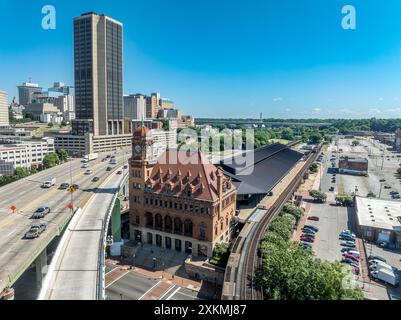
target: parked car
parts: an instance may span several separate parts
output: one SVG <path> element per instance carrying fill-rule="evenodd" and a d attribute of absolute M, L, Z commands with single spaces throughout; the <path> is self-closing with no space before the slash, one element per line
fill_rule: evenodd
<path fill-rule="evenodd" d="M 360 252 L 355 250 L 352 250 L 348 251 L 348 254 L 350 254 L 357 258 L 360 258 Z"/>
<path fill-rule="evenodd" d="M 329 189 L 329 191 L 334 191 L 335 189 L 335 187 L 331 186 Z"/>
<path fill-rule="evenodd" d="M 354 260 L 354 261 L 359 263 L 360 261 L 360 259 L 356 257 L 349 253 L 345 253 L 344 256 L 346 258 L 350 258 L 348 259 Z"/>
<path fill-rule="evenodd" d="M 62 183 L 59 188 L 59 189 L 64 190 L 69 188 L 69 183 Z"/>
<path fill-rule="evenodd" d="M 303 233 L 301 237 L 309 237 L 315 239 L 315 234 L 311 233 Z"/>
<path fill-rule="evenodd" d="M 356 246 L 354 242 L 346 241 L 344 242 L 342 242 L 341 245 L 345 247 L 354 248 L 356 248 Z"/>
<path fill-rule="evenodd" d="M 301 236 L 300 240 L 305 242 L 309 242 L 313 243 L 314 241 L 314 239 L 310 237 Z"/>
<path fill-rule="evenodd" d="M 378 260 L 386 263 L 387 262 L 386 259 L 383 258 L 379 256 L 371 255 L 368 257 L 368 260 L 369 262 L 373 260 Z"/>
<path fill-rule="evenodd" d="M 39 223 L 37 224 L 33 224 L 27 232 L 25 233 L 24 238 L 29 239 L 37 238 L 42 233 L 46 230 L 46 224 L 44 223 Z"/>
<path fill-rule="evenodd" d="M 346 263 L 349 264 L 353 264 L 354 262 L 355 261 L 351 259 L 346 257 L 343 257 L 341 261 Z"/>
<path fill-rule="evenodd" d="M 306 228 L 305 227 L 302 231 L 304 232 L 302 233 L 311 234 L 315 235 L 316 233 L 314 230 Z"/>
<path fill-rule="evenodd" d="M 79 185 L 77 184 L 73 184 L 72 187 L 76 190 L 80 189 L 79 188 Z"/>
<path fill-rule="evenodd" d="M 320 231 L 319 230 L 319 228 L 315 226 L 311 225 L 304 225 L 303 230 L 306 229 L 310 229 L 316 232 Z"/>
<path fill-rule="evenodd" d="M 123 168 L 123 169 L 127 169 L 128 167 L 128 165 L 124 165 Z"/>
<path fill-rule="evenodd" d="M 360 268 L 358 267 L 352 266 L 352 270 L 354 274 L 359 275 L 360 273 Z"/>
<path fill-rule="evenodd" d="M 315 216 L 310 216 L 309 215 L 308 220 L 317 221 L 321 220 L 320 219 L 319 217 Z"/>
<path fill-rule="evenodd" d="M 311 244 L 306 242 L 302 242 L 303 247 L 306 249 L 312 249 L 312 245 Z"/>
<path fill-rule="evenodd" d="M 32 218 L 34 219 L 38 219 L 42 218 L 49 213 L 50 213 L 50 208 L 46 206 L 41 206 L 43 207 L 40 207 L 33 213 Z"/>
<path fill-rule="evenodd" d="M 92 180 L 92 182 L 96 182 L 100 180 L 100 178 L 96 176 L 96 178 L 95 176 Z"/>
<path fill-rule="evenodd" d="M 85 171 L 85 175 L 89 175 L 93 173 L 93 171 L 89 169 Z"/>
<path fill-rule="evenodd" d="M 346 241 L 355 242 L 355 238 L 349 235 L 341 235 L 339 238 L 342 240 Z"/>
<path fill-rule="evenodd" d="M 341 250 L 342 253 L 347 252 L 354 250 L 354 248 L 348 247 L 343 247 Z"/>

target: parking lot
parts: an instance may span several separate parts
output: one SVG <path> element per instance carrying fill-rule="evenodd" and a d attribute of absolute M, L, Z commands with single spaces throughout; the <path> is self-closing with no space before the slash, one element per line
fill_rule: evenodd
<path fill-rule="evenodd" d="M 166 274 L 166 276 L 156 278 L 150 275 L 143 274 L 140 269 L 136 268 L 131 270 L 114 265 L 106 265 L 106 299 L 109 300 L 200 300 L 208 298 L 203 292 L 201 287 L 192 284 L 182 279 L 177 278 L 173 279 Z"/>
<path fill-rule="evenodd" d="M 312 248 L 318 258 L 329 261 L 342 260 L 340 232 L 345 229 L 356 231 L 355 213 L 353 208 L 335 206 L 335 196 L 339 193 L 351 193 L 357 190 L 356 195 L 366 196 L 368 192 L 372 192 L 384 199 L 391 199 L 390 191 L 401 191 L 400 179 L 394 174 L 399 165 L 399 158 L 389 151 L 384 151 L 385 157 L 376 159 L 374 156 L 383 154 L 382 147 L 368 140 L 360 140 L 360 146 L 351 146 L 353 139 L 339 139 L 338 147 L 333 144 L 329 147 L 326 155 L 322 160 L 322 170 L 320 174 L 320 187 L 327 195 L 327 202 L 322 204 L 311 203 L 309 209 L 308 216 L 319 216 L 319 221 L 306 220 L 306 224 L 317 226 L 319 231 L 313 244 Z M 401 287 L 395 288 L 369 280 L 366 261 L 362 261 L 361 268 L 361 275 L 356 278 L 365 292 L 365 296 L 371 299 L 401 299 Z M 365 157 L 369 159 L 369 177 L 338 174 L 332 166 L 332 156 L 336 158 L 336 168 L 338 164 L 338 149 L 342 149 L 341 155 Z M 365 243 L 367 256 L 372 255 L 382 256 L 393 266 L 401 269 L 400 251 L 379 248 L 374 244 Z M 363 254 L 364 250 L 363 241 L 357 240 L 357 249 Z M 387 184 L 391 189 L 383 188 Z"/>

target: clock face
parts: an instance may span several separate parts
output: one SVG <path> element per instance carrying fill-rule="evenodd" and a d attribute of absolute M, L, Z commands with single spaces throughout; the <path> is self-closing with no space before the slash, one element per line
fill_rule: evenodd
<path fill-rule="evenodd" d="M 135 153 L 139 154 L 140 153 L 142 149 L 140 145 L 136 145 L 134 148 Z"/>

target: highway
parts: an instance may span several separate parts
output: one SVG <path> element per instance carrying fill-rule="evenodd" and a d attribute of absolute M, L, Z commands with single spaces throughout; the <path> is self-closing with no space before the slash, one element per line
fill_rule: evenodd
<path fill-rule="evenodd" d="M 50 267 L 46 282 L 40 295 L 40 299 L 53 300 L 95 300 L 99 298 L 98 286 L 101 285 L 99 279 L 99 253 L 101 249 L 101 244 L 105 219 L 115 196 L 116 195 L 125 175 L 120 175 L 114 174 L 106 179 L 86 205 L 77 213 L 71 221 L 55 256 L 55 261 Z"/>
<path fill-rule="evenodd" d="M 6 287 L 12 285 L 34 260 L 37 256 L 62 230 L 71 217 L 71 210 L 66 207 L 71 201 L 71 194 L 65 190 L 58 190 L 59 185 L 64 182 L 70 182 L 70 167 L 74 183 L 78 184 L 79 188 L 73 195 L 74 207 L 83 206 L 94 193 L 97 187 L 110 175 L 115 175 L 115 171 L 106 171 L 107 166 L 115 167 L 107 161 L 101 161 L 108 153 L 99 154 L 98 159 L 91 161 L 90 168 L 93 172 L 90 176 L 84 174 L 87 169 L 82 167 L 81 159 L 76 159 L 70 162 L 43 171 L 0 188 L 0 292 Z M 32 224 L 41 221 L 47 223 L 47 230 L 36 239 L 26 240 L 22 238 Z M 38 207 L 46 205 L 51 208 L 51 213 L 38 221 L 29 218 Z M 49 189 L 41 189 L 41 184 L 49 176 L 57 178 L 56 185 Z M 115 153 L 119 163 L 124 159 L 128 159 L 127 149 Z M 17 208 L 16 212 L 12 213 L 10 208 L 14 204 Z M 101 179 L 97 182 L 90 181 L 96 176 Z"/>

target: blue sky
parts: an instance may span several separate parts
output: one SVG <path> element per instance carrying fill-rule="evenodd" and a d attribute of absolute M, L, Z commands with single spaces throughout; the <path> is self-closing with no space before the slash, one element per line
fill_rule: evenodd
<path fill-rule="evenodd" d="M 260 112 L 266 117 L 301 118 L 324 118 L 401 117 L 401 1 L 397 0 L 235 0 L 89 0 L 48 0 L 22 1 L 0 0 L 0 88 L 9 92 L 10 98 L 17 94 L 16 86 L 29 78 L 47 88 L 56 80 L 73 84 L 73 50 L 72 21 L 73 17 L 89 11 L 107 14 L 124 23 L 124 93 L 147 93 L 158 91 L 163 97 L 172 98 L 183 112 L 198 117 L 258 117 Z M 54 5 L 57 11 L 57 30 L 42 30 L 41 25 L 41 8 L 48 4 Z M 343 30 L 341 8 L 348 4 L 356 6 L 357 30 Z"/>

